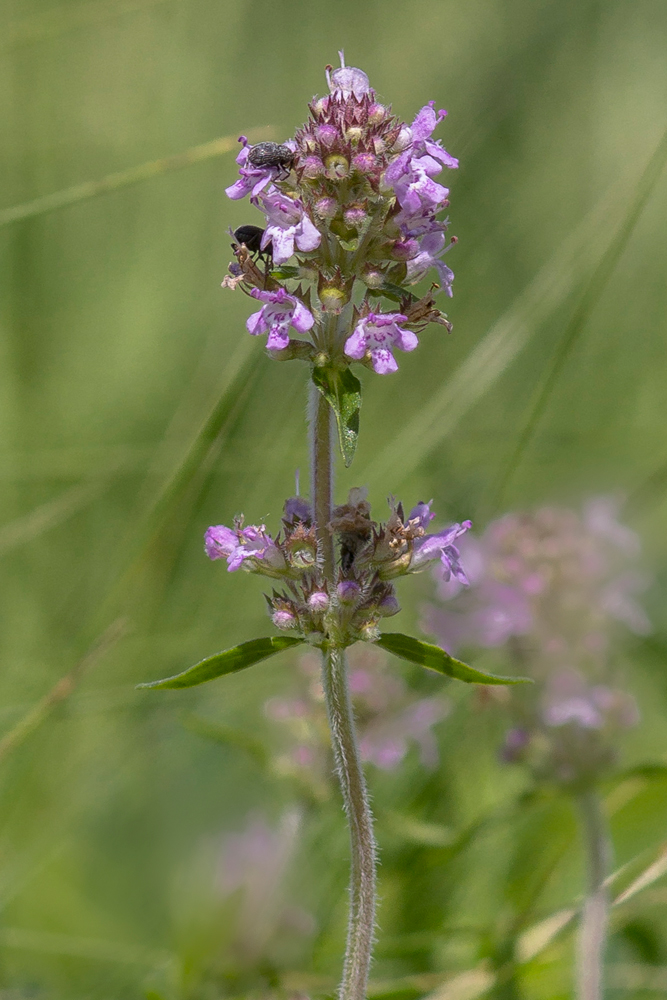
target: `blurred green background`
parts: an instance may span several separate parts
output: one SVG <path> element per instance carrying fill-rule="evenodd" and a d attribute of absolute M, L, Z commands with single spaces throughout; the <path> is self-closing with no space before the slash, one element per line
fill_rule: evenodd
<path fill-rule="evenodd" d="M 451 230 L 461 241 L 447 259 L 456 272 L 452 336 L 432 326 L 394 378 L 365 378 L 361 442 L 353 468 L 339 473 L 338 490 L 366 484 L 379 515 L 390 492 L 411 503 L 432 497 L 443 519 L 472 518 L 478 528 L 505 510 L 617 491 L 627 499 L 626 521 L 640 531 L 655 582 L 646 602 L 656 632 L 622 652 L 645 722 L 626 748 L 625 765 L 667 762 L 667 543 L 667 350 L 665 346 L 667 172 L 640 181 L 667 125 L 667 7 L 662 0 L 408 0 L 270 3 L 224 0 L 5 0 L 0 9 L 0 368 L 2 609 L 0 731 L 7 734 L 120 616 L 126 631 L 85 670 L 79 686 L 12 746 L 0 747 L 0 997 L 208 999 L 294 990 L 331 994 L 337 977 L 345 925 L 346 833 L 335 794 L 316 801 L 269 766 L 277 741 L 261 705 L 293 685 L 294 659 L 288 655 L 192 692 L 136 692 L 135 683 L 177 671 L 215 650 L 268 631 L 260 583 L 203 558 L 202 532 L 241 511 L 274 529 L 297 468 L 306 469 L 304 369 L 275 363 L 245 333 L 246 299 L 219 287 L 230 257 L 228 227 L 258 221 L 248 202 L 228 202 L 223 191 L 237 175 L 233 152 L 48 212 L 35 208 L 15 222 L 2 210 L 221 138 L 268 125 L 278 141 L 293 135 L 338 48 L 367 71 L 379 95 L 407 120 L 430 98 L 450 113 L 439 134 L 462 166 L 452 178 Z M 438 727 L 442 766 L 425 772 L 414 750 L 391 776 L 370 769 L 383 863 L 374 996 L 468 998 L 490 989 L 479 961 L 498 961 L 514 913 L 530 924 L 573 904 L 581 890 L 580 857 L 569 804 L 553 795 L 516 806 L 524 778 L 496 762 L 503 717 L 481 713 L 473 691 L 451 686 L 451 716 Z M 271 827 L 298 801 L 302 809 L 298 847 L 283 892 L 312 915 L 314 931 L 231 973 L 217 954 L 233 919 L 208 902 L 211 846 L 257 811 Z M 667 888 L 659 881 L 613 916 L 610 991 L 615 996 L 663 996 L 667 989 Z M 667 782 L 657 773 L 610 788 L 617 864 L 654 859 L 667 835 Z M 571 995 L 572 936 L 565 932 L 524 967 L 522 990 L 531 998 Z M 430 583 L 423 577 L 401 588 L 404 630 L 415 630 Z M 443 684 L 395 661 L 391 667 L 418 692 L 438 693 Z M 630 234 L 617 234 L 641 191 L 649 196 Z M 598 269 L 616 234 L 620 250 Z M 227 730 L 205 732 L 192 715 Z"/>

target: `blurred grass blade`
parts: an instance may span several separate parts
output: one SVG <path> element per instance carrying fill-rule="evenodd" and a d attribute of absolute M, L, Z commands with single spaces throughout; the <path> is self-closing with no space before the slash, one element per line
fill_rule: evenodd
<path fill-rule="evenodd" d="M 25 543 L 65 520 L 95 498 L 106 484 L 99 482 L 75 485 L 52 500 L 42 504 L 27 514 L 0 527 L 0 555 Z"/>
<path fill-rule="evenodd" d="M 234 353 L 226 366 L 217 396 L 182 452 L 180 458 L 139 514 L 126 542 L 127 556 L 124 566 L 111 587 L 95 618 L 99 629 L 101 620 L 110 617 L 118 606 L 127 604 L 131 581 L 140 570 L 170 515 L 198 478 L 203 481 L 220 445 L 223 433 L 232 419 L 258 371 L 258 363 L 250 337 L 242 337 Z"/>
<path fill-rule="evenodd" d="M 146 966 L 151 967 L 164 965 L 173 957 L 167 952 L 155 952 L 135 945 L 31 929 L 5 927 L 0 930 L 0 946 L 7 949 L 23 949 L 39 953 L 66 956 L 96 961 Z"/>
<path fill-rule="evenodd" d="M 107 0 L 107 2 L 94 2 L 75 4 L 62 4 L 54 10 L 50 10 L 28 17 L 9 26 L 4 38 L 0 42 L 0 56 L 19 47 L 55 37 L 72 30 L 102 23 L 106 20 L 149 9 L 165 2 L 174 2 L 174 0 Z"/>
<path fill-rule="evenodd" d="M 0 763 L 4 760 L 8 754 L 22 744 L 25 740 L 48 716 L 55 706 L 70 696 L 83 676 L 126 632 L 126 623 L 120 619 L 110 626 L 93 646 L 71 671 L 59 679 L 50 691 L 32 707 L 15 726 L 0 739 Z"/>
<path fill-rule="evenodd" d="M 242 730 L 216 723 L 193 714 L 184 719 L 183 724 L 190 731 L 204 738 L 224 746 L 237 748 L 243 751 L 263 770 L 267 770 L 270 760 L 270 756 L 265 746 L 261 741 Z"/>
<path fill-rule="evenodd" d="M 147 162 L 128 169 L 110 174 L 96 181 L 87 181 L 24 203 L 0 210 L 0 227 L 19 221 L 37 216 L 150 179 L 172 171 L 185 168 L 227 153 L 237 148 L 238 137 L 234 135 L 219 138 L 191 148 L 179 154 Z M 274 131 L 269 125 L 248 130 L 247 136 L 252 141 L 270 138 Z"/>
<path fill-rule="evenodd" d="M 383 481 L 395 489 L 412 474 L 426 456 L 438 448 L 524 349 L 553 312 L 568 298 L 585 273 L 592 245 L 605 244 L 610 238 L 618 204 L 628 191 L 627 180 L 609 189 L 537 274 L 509 309 L 490 329 L 450 378 L 427 399 L 407 424 L 379 453 L 362 472 L 362 479 L 371 482 Z"/>
<path fill-rule="evenodd" d="M 142 689 L 188 688 L 246 668 L 290 647 L 303 644 L 305 640 L 299 638 L 286 636 L 273 636 L 248 641 L 214 655 L 203 660 L 177 675 L 155 681 L 142 683 L 136 686 Z"/>
<path fill-rule="evenodd" d="M 528 447 L 547 405 L 553 389 L 574 346 L 585 327 L 593 311 L 599 302 L 636 226 L 638 221 L 662 174 L 667 158 L 667 130 L 657 147 L 636 186 L 634 198 L 593 273 L 551 362 L 535 392 L 525 424 L 508 462 L 493 502 L 493 510 L 497 511 L 502 506 L 506 490 Z"/>
<path fill-rule="evenodd" d="M 512 685 L 531 682 L 528 678 L 518 677 L 504 677 L 477 670 L 452 657 L 444 650 L 437 646 L 400 633 L 385 633 L 374 643 L 396 656 L 467 683 L 473 683 L 489 685 Z"/>

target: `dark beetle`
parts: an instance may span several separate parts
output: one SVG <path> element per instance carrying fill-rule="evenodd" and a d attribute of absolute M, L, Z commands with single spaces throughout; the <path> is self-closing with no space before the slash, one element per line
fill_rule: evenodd
<path fill-rule="evenodd" d="M 276 167 L 282 172 L 289 172 L 293 164 L 295 156 L 294 152 L 286 145 L 268 141 L 266 142 L 261 142 L 251 147 L 248 157 L 248 162 L 256 167 Z"/>
<path fill-rule="evenodd" d="M 265 230 L 257 226 L 248 224 L 240 227 L 235 230 L 233 235 L 239 244 L 244 244 L 250 253 L 259 256 L 261 259 L 268 260 L 272 257 L 272 245 L 271 241 L 263 250 L 261 244 Z M 236 250 L 236 244 L 232 244 L 232 249 Z"/>

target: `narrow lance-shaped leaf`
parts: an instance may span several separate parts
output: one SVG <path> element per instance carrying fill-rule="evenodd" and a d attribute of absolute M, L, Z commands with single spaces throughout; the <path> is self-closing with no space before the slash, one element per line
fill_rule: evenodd
<path fill-rule="evenodd" d="M 303 639 L 285 636 L 276 636 L 251 640 L 209 657 L 176 675 L 155 681 L 139 684 L 138 688 L 185 688 L 195 686 L 223 675 L 233 673 L 246 668 L 283 650 L 304 643 Z"/>
<path fill-rule="evenodd" d="M 314 383 L 330 404 L 335 414 L 341 450 L 346 468 L 351 465 L 356 449 L 359 431 L 359 412 L 361 404 L 361 383 L 348 368 L 342 371 L 334 371 L 322 368 L 314 368 L 312 376 Z"/>
<path fill-rule="evenodd" d="M 452 657 L 440 647 L 400 633 L 384 633 L 375 644 L 401 658 L 465 682 L 487 685 L 511 685 L 531 682 L 529 678 L 499 676 L 478 670 Z"/>

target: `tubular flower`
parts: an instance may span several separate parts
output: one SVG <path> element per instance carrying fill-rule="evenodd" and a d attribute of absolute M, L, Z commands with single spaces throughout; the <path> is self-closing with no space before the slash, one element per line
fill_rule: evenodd
<path fill-rule="evenodd" d="M 398 348 L 404 351 L 413 351 L 418 345 L 418 338 L 414 332 L 400 327 L 398 323 L 407 322 L 407 317 L 399 313 L 388 313 L 382 314 L 370 313 L 365 317 L 360 319 L 353 333 L 346 341 L 344 349 L 347 356 L 356 360 L 361 360 L 369 353 L 374 371 L 379 374 L 394 372 L 398 370 L 398 365 L 392 353 L 392 348 Z"/>
<path fill-rule="evenodd" d="M 452 296 L 452 284 L 454 277 L 453 271 L 440 259 L 454 244 L 450 243 L 445 247 L 446 239 L 443 231 L 434 231 L 424 235 L 419 246 L 419 252 L 407 262 L 407 281 L 413 283 L 419 280 L 432 268 L 436 269 L 441 287 L 448 296 Z"/>
<path fill-rule="evenodd" d="M 471 528 L 471 521 L 466 520 L 438 533 L 424 536 L 416 540 L 414 546 L 414 552 L 410 566 L 411 570 L 415 571 L 420 569 L 426 564 L 439 558 L 442 566 L 441 574 L 443 579 L 448 581 L 452 577 L 464 586 L 468 586 L 468 579 L 460 563 L 460 551 L 454 544 L 455 540 Z"/>
<path fill-rule="evenodd" d="M 301 301 L 281 288 L 274 291 L 263 291 L 254 287 L 250 294 L 264 304 L 260 310 L 249 317 L 246 323 L 247 330 L 253 336 L 268 333 L 267 346 L 268 350 L 281 350 L 289 346 L 289 326 L 293 327 L 298 333 L 307 333 L 314 325 L 314 317 Z"/>
<path fill-rule="evenodd" d="M 262 241 L 263 250 L 271 243 L 273 247 L 273 259 L 276 264 L 284 263 L 293 255 L 295 244 L 299 250 L 306 252 L 315 250 L 320 245 L 321 235 L 308 216 L 300 202 L 289 198 L 277 191 L 270 191 L 260 196 L 261 205 L 266 215 L 267 224 Z"/>
<path fill-rule="evenodd" d="M 266 531 L 264 526 L 250 525 L 244 528 L 239 524 L 233 530 L 221 524 L 208 528 L 205 535 L 205 552 L 212 560 L 226 558 L 229 572 L 239 569 L 248 560 L 253 561 L 246 568 L 258 570 L 257 561 L 266 561 L 266 565 L 278 569 L 285 562 L 282 554 Z"/>

